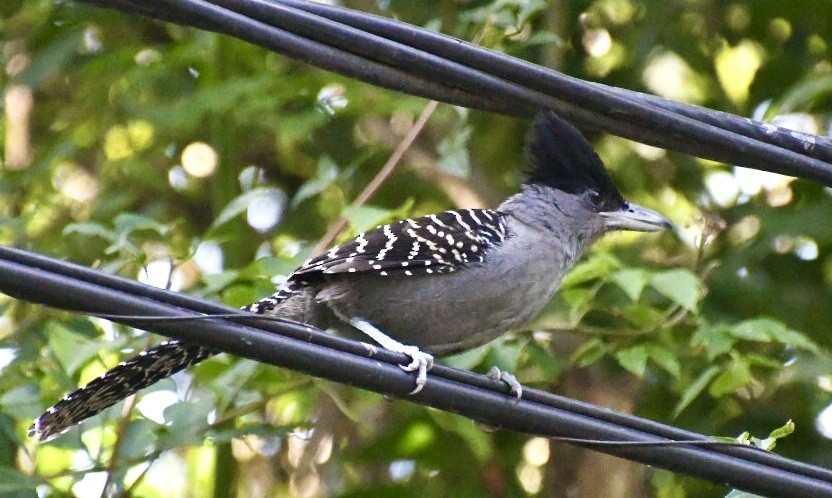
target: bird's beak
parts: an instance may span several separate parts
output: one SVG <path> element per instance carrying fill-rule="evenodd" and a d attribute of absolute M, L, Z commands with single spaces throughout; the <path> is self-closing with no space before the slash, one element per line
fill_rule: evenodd
<path fill-rule="evenodd" d="M 657 212 L 635 204 L 627 203 L 622 209 L 614 211 L 602 212 L 599 215 L 605 219 L 607 228 L 611 230 L 624 230 L 648 232 L 660 231 L 672 228 L 671 222 L 666 218 Z"/>

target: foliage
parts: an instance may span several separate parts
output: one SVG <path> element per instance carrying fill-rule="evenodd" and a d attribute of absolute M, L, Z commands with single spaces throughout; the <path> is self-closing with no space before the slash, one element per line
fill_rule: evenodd
<path fill-rule="evenodd" d="M 493 204 L 517 188 L 526 122 L 441 106 L 397 170 L 364 207 L 354 204 L 426 103 L 342 78 L 229 38 L 69 2 L 16 0 L 0 6 L 4 95 L 0 179 L 0 241 L 237 306 L 268 294 L 342 215 L 349 221 L 342 238 L 388 219 L 433 212 L 458 205 Z M 608 235 L 565 280 L 558 297 L 528 332 L 520 332 L 446 361 L 485 372 L 493 364 L 515 372 L 522 383 L 593 401 L 615 384 L 610 405 L 711 435 L 768 434 L 783 455 L 829 466 L 828 419 L 832 379 L 829 375 L 832 311 L 832 197 L 819 185 L 749 172 L 604 136 L 590 135 L 626 198 L 662 211 L 679 224 L 676 235 Z M 554 458 L 563 445 L 521 435 L 487 431 L 459 417 L 222 355 L 141 393 L 136 408 L 118 406 L 51 443 L 42 446 L 24 437 L 32 419 L 66 393 L 158 339 L 108 322 L 51 310 L 0 298 L 0 496 L 95 496 L 109 482 L 111 496 L 561 496 L 569 486 L 583 486 L 581 496 L 604 496 L 605 480 L 587 460 Z M 819 132 L 829 128 L 831 5 L 820 3 L 809 9 L 791 1 L 669 2 L 655 0 L 509 1 L 376 1 L 377 13 L 449 33 L 581 77 Z M 638 466 L 629 476 L 629 496 L 724 496 L 728 491 L 715 485 Z M 794 434 L 779 429 L 793 419 Z"/>

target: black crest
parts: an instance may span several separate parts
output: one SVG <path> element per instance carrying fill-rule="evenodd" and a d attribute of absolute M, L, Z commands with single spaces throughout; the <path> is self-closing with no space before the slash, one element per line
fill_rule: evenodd
<path fill-rule="evenodd" d="M 576 195 L 592 195 L 591 202 L 602 210 L 610 211 L 622 208 L 626 203 L 613 183 L 601 160 L 590 144 L 577 129 L 550 110 L 542 110 L 537 115 L 526 141 L 525 155 L 529 167 L 526 177 L 526 183 L 546 185 Z"/>

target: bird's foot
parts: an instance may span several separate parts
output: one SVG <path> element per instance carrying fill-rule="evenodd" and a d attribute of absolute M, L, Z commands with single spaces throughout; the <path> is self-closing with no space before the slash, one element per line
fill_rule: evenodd
<path fill-rule="evenodd" d="M 509 386 L 511 392 L 519 402 L 522 397 L 523 391 L 523 387 L 514 375 L 504 371 L 501 371 L 497 366 L 493 366 L 488 373 L 487 377 L 493 380 L 502 382 Z"/>
<path fill-rule="evenodd" d="M 427 371 L 431 369 L 434 364 L 434 360 L 433 356 L 422 351 L 416 346 L 403 344 L 384 333 L 369 322 L 360 318 L 353 318 L 349 320 L 350 324 L 373 339 L 384 348 L 395 352 L 402 353 L 410 357 L 412 361 L 406 365 L 399 365 L 404 370 L 410 372 L 417 371 L 416 385 L 415 389 L 409 394 L 413 395 L 421 391 L 426 383 L 427 377 Z"/>
<path fill-rule="evenodd" d="M 404 370 L 410 372 L 417 371 L 416 386 L 414 390 L 410 392 L 411 396 L 421 391 L 426 383 L 428 370 L 432 369 L 434 362 L 433 356 L 421 351 L 418 347 L 400 344 L 401 348 L 397 351 L 407 355 L 412 359 L 411 363 L 404 365 L 398 365 Z"/>

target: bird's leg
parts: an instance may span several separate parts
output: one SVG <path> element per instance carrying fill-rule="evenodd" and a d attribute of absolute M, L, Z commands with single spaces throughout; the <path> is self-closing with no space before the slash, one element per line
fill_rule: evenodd
<path fill-rule="evenodd" d="M 381 331 L 366 320 L 357 317 L 353 317 L 348 321 L 352 326 L 364 333 L 386 349 L 408 355 L 413 360 L 408 364 L 399 366 L 404 370 L 410 372 L 417 371 L 416 388 L 410 393 L 411 395 L 420 392 L 426 383 L 427 371 L 433 367 L 434 361 L 433 356 L 421 351 L 417 346 L 402 344 Z"/>
<path fill-rule="evenodd" d="M 523 391 L 523 387 L 514 375 L 504 371 L 501 371 L 497 366 L 493 366 L 487 375 L 489 379 L 502 382 L 509 386 L 511 392 L 519 401 L 522 397 Z"/>

